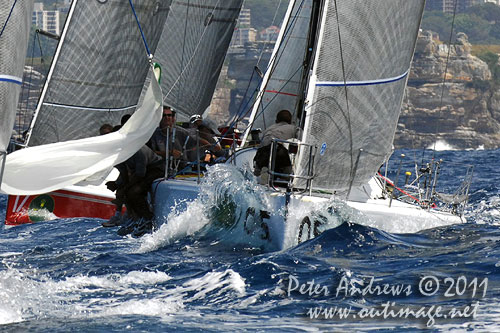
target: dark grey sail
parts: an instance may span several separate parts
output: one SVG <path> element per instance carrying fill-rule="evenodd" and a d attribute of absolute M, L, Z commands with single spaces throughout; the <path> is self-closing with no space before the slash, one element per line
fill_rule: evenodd
<path fill-rule="evenodd" d="M 63 31 L 59 45 L 31 127 L 28 145 L 33 146 L 89 137 L 97 135 L 99 127 L 105 123 L 117 125 L 124 114 L 130 114 L 134 112 L 148 72 L 148 62 L 144 44 L 133 10 L 128 1 L 118 0 L 74 0 L 69 12 L 67 22 Z M 171 1 L 136 0 L 132 2 L 150 51 L 154 53 L 166 19 Z"/>
<path fill-rule="evenodd" d="M 26 53 L 33 8 L 33 0 L 23 0 L 21 1 L 2 1 L 0 4 L 0 174 L 1 174 L 3 155 L 6 151 L 11 136 L 14 123 L 17 105 L 21 88 L 24 63 L 25 63 Z"/>
<path fill-rule="evenodd" d="M 161 85 L 164 96 L 164 103 L 174 107 L 178 112 L 181 119 L 185 119 L 194 114 L 202 114 L 209 105 L 214 91 L 242 4 L 242 0 L 198 0 L 194 1 L 186 0 L 173 0 L 171 7 L 171 13 L 168 17 L 155 55 L 162 66 L 162 74 Z"/>
<path fill-rule="evenodd" d="M 348 1 L 326 1 L 314 65 L 307 98 L 309 102 L 305 109 L 307 114 L 303 138 L 305 142 L 318 144 L 319 149 L 315 163 L 314 187 L 327 190 L 346 190 L 354 186 L 365 184 L 377 171 L 391 151 L 394 136 L 424 5 L 424 0 L 352 0 Z M 305 167 L 305 155 L 301 165 Z"/>
<path fill-rule="evenodd" d="M 300 107 L 299 102 L 303 97 L 303 87 L 304 71 L 307 66 L 305 62 L 307 49 L 312 7 L 312 0 L 304 0 L 300 1 L 291 1 L 287 12 L 267 70 L 260 89 L 259 95 L 254 106 L 250 119 L 253 128 L 259 128 L 263 130 L 269 126 L 275 123 L 276 114 L 283 109 L 287 109 L 297 118 L 298 107 Z"/>

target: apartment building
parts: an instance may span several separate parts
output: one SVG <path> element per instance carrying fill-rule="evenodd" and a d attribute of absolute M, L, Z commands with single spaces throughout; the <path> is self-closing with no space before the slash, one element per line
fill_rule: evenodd
<path fill-rule="evenodd" d="M 61 31 L 60 16 L 60 12 L 53 10 L 44 10 L 43 3 L 35 3 L 33 12 L 32 17 L 32 24 L 36 26 L 36 27 L 54 34 L 59 35 Z"/>

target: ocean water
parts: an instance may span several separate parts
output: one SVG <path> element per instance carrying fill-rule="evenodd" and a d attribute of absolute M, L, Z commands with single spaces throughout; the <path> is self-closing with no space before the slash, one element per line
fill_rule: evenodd
<path fill-rule="evenodd" d="M 141 238 L 119 237 L 114 229 L 100 227 L 100 220 L 75 218 L 55 220 L 0 229 L 0 331 L 96 332 L 131 331 L 163 332 L 170 331 L 299 331 L 312 332 L 335 331 L 477 331 L 492 332 L 500 330 L 500 177 L 497 169 L 500 151 L 439 151 L 435 157 L 444 160 L 439 182 L 443 187 L 452 189 L 463 172 L 463 164 L 475 164 L 475 169 L 465 223 L 428 229 L 419 232 L 391 233 L 371 227 L 362 214 L 337 206 L 341 213 L 337 223 L 313 239 L 277 252 L 259 244 L 259 237 L 243 239 L 226 229 L 228 214 L 212 214 L 206 198 L 189 205 L 186 212 L 176 212 L 165 218 L 166 224 L 153 234 Z M 215 183 L 225 183 L 225 190 L 214 195 L 219 199 L 236 198 L 242 205 L 261 200 L 249 181 L 241 175 L 209 180 L 205 194 L 209 197 Z M 427 157 L 416 151 L 397 151 L 412 159 Z M 5 211 L 6 197 L 0 195 L 0 213 Z M 397 159 L 390 168 L 393 175 L 398 165 Z"/>

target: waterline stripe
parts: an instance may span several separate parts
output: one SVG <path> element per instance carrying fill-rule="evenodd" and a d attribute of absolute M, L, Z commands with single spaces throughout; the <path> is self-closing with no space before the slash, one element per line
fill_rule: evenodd
<path fill-rule="evenodd" d="M 409 71 L 408 69 L 406 72 L 398 76 L 390 78 L 384 79 L 373 80 L 361 81 L 348 81 L 344 83 L 343 81 L 318 81 L 315 86 L 360 86 L 373 85 L 384 84 L 398 81 L 404 78 L 408 75 Z"/>
<path fill-rule="evenodd" d="M 18 77 L 9 75 L 1 75 L 0 73 L 0 82 L 9 82 L 14 83 L 20 85 L 22 85 L 22 79 Z"/>

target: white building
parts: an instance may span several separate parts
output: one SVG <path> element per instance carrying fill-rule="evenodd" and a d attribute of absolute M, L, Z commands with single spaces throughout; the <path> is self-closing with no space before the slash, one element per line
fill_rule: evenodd
<path fill-rule="evenodd" d="M 251 25 L 251 13 L 250 9 L 242 8 L 239 15 L 238 20 L 238 26 L 241 27 L 248 27 L 248 29 Z"/>
<path fill-rule="evenodd" d="M 43 3 L 35 3 L 32 18 L 32 24 L 41 29 L 54 34 L 59 35 L 61 30 L 60 23 L 60 11 L 50 11 L 44 10 Z"/>
<path fill-rule="evenodd" d="M 267 28 L 266 28 L 259 32 L 259 39 L 262 41 L 276 41 L 278 37 L 280 30 L 277 26 L 271 26 Z"/>
<path fill-rule="evenodd" d="M 256 42 L 257 30 L 253 28 L 238 28 L 234 31 L 230 46 L 234 47 L 237 46 L 243 46 L 248 42 Z"/>

